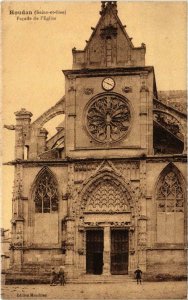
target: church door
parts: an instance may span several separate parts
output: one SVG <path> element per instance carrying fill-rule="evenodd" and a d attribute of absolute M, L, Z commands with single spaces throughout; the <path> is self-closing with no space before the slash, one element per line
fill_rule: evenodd
<path fill-rule="evenodd" d="M 87 230 L 86 233 L 86 272 L 89 274 L 102 274 L 103 266 L 103 230 Z"/>
<path fill-rule="evenodd" d="M 111 231 L 111 274 L 117 275 L 122 274 L 128 274 L 128 231 L 126 230 L 115 230 L 115 229 Z"/>

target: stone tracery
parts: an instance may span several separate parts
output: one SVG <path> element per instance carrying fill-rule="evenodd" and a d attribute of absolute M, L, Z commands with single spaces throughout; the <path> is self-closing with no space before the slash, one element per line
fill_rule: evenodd
<path fill-rule="evenodd" d="M 53 212 L 58 210 L 58 196 L 57 185 L 55 180 L 50 172 L 46 169 L 45 169 L 40 176 L 37 182 L 34 194 L 35 207 L 35 211 L 38 213 L 48 213 Z"/>
<path fill-rule="evenodd" d="M 126 189 L 121 182 L 112 176 L 107 172 L 93 181 L 85 191 L 82 197 L 81 210 L 83 212 L 99 212 L 108 213 L 125 212 L 125 211 L 129 212 L 132 205 L 130 202 L 131 196 L 129 190 Z"/>
<path fill-rule="evenodd" d="M 154 113 L 154 121 L 158 123 L 165 128 L 170 132 L 176 136 L 178 138 L 183 141 L 183 138 L 182 127 L 180 123 L 174 116 L 159 110 L 155 110 Z"/>
<path fill-rule="evenodd" d="M 105 182 L 100 182 L 94 191 L 89 195 L 88 200 L 85 211 L 88 212 L 120 212 L 127 211 L 128 207 L 128 204 L 125 196 L 121 190 L 113 185 L 110 181 L 103 181 Z"/>
<path fill-rule="evenodd" d="M 86 122 L 86 126 L 89 133 L 93 138 L 99 142 L 105 143 L 108 142 L 114 142 L 120 139 L 125 136 L 130 126 L 130 120 L 131 116 L 130 111 L 128 104 L 125 99 L 121 97 L 114 94 L 106 94 L 98 97 L 91 103 L 87 111 Z"/>
<path fill-rule="evenodd" d="M 158 212 L 183 212 L 184 210 L 184 200 L 183 189 L 179 179 L 175 171 L 174 170 L 170 170 L 165 176 L 163 176 L 161 181 L 160 181 L 157 193 L 157 208 Z"/>

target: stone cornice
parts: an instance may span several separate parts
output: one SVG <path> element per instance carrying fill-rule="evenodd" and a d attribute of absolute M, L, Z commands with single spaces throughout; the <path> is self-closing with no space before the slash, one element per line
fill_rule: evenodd
<path fill-rule="evenodd" d="M 186 250 L 186 246 L 183 244 L 155 244 L 154 246 L 150 248 L 149 246 L 147 249 L 147 250 L 152 251 L 172 250 Z"/>
<path fill-rule="evenodd" d="M 78 77 L 90 76 L 92 77 L 99 76 L 104 76 L 109 75 L 107 76 L 114 75 L 129 75 L 133 74 L 138 73 L 138 75 L 143 72 L 152 72 L 154 71 L 154 67 L 152 66 L 145 66 L 143 67 L 134 67 L 118 68 L 114 68 L 96 69 L 82 69 L 66 70 L 62 70 L 65 76 L 71 75 L 75 74 L 74 75 Z"/>
<path fill-rule="evenodd" d="M 138 156 L 134 156 L 118 158 L 113 157 L 103 158 L 105 157 L 97 158 L 73 158 L 68 157 L 64 159 L 48 160 L 16 160 L 4 163 L 2 164 L 5 165 L 15 165 L 32 166 L 36 166 L 61 165 L 65 165 L 70 163 L 81 162 L 94 162 L 98 161 L 98 162 L 106 160 L 121 161 L 131 162 L 144 160 L 147 162 L 176 162 L 180 161 L 183 162 L 187 162 L 187 155 L 185 154 L 176 154 L 172 155 L 151 155 L 145 156 L 147 155 Z"/>

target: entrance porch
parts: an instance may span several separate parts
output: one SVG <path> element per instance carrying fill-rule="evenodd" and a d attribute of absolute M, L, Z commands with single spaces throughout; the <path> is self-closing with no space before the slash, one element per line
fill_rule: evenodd
<path fill-rule="evenodd" d="M 88 228 L 86 231 L 86 274 L 102 275 L 123 275 L 128 274 L 129 256 L 129 230 L 122 228 L 110 228 L 110 226 L 106 226 L 102 228 Z"/>

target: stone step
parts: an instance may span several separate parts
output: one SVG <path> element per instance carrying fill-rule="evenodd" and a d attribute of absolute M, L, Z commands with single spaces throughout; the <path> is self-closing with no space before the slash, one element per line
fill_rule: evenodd
<path fill-rule="evenodd" d="M 41 265 L 43 266 L 37 265 L 33 265 L 35 266 L 29 265 L 23 265 L 22 268 L 22 272 L 25 273 L 39 274 L 48 273 L 48 274 L 51 273 L 52 266 L 47 266 Z"/>
<path fill-rule="evenodd" d="M 83 275 L 76 279 L 67 279 L 67 282 L 70 283 L 90 283 L 116 283 L 131 282 L 136 281 L 131 276 L 127 275 L 108 275 L 110 276 L 102 275 Z"/>
<path fill-rule="evenodd" d="M 41 275 L 31 274 L 19 273 L 15 273 L 13 274 L 6 274 L 5 283 L 6 284 L 43 284 L 50 283 L 50 275 L 40 274 Z"/>
<path fill-rule="evenodd" d="M 50 279 L 51 277 L 49 272 L 36 273 L 34 272 L 29 272 L 25 270 L 24 272 L 11 272 L 6 274 L 5 284 L 37 284 L 39 283 L 42 284 L 48 284 L 50 283 Z M 79 277 L 74 279 L 69 278 L 65 278 L 67 283 L 78 284 L 83 284 L 96 283 L 94 284 L 101 283 L 123 283 L 136 281 L 129 275 L 108 275 L 110 276 L 104 275 L 83 275 Z"/>

